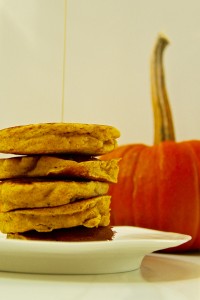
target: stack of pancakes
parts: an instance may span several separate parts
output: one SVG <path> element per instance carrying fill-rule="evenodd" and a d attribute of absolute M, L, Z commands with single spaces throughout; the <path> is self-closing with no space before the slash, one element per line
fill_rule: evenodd
<path fill-rule="evenodd" d="M 117 145 L 116 139 L 120 136 L 119 130 L 111 126 L 91 124 L 65 123 L 43 123 L 12 127 L 0 130 L 0 152 L 3 153 L 13 154 L 12 158 L 0 158 L 0 231 L 4 233 L 21 233 L 33 230 L 40 232 L 50 232 L 55 229 L 82 226 L 90 228 L 109 225 L 110 219 L 110 197 L 108 194 L 109 183 L 116 183 L 119 169 L 118 163 L 118 159 L 114 159 L 105 161 L 98 159 L 98 156 L 109 152 L 115 149 Z"/>

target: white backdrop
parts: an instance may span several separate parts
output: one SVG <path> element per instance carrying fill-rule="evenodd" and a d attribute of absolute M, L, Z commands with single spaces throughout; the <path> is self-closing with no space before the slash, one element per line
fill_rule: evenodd
<path fill-rule="evenodd" d="M 153 124 L 150 93 L 149 68 L 149 58 L 157 34 L 161 31 L 167 35 L 171 42 L 165 53 L 165 59 L 167 86 L 174 118 L 177 140 L 192 139 L 200 139 L 200 41 L 200 0 L 150 0 L 67 0 L 67 35 L 64 121 L 71 122 L 97 123 L 114 125 L 120 129 L 121 133 L 120 144 L 141 142 L 149 144 L 153 143 Z M 64 36 L 64 0 L 0 0 L 0 99 L 1 103 L 0 116 L 0 128 L 22 124 L 61 121 L 62 79 Z"/>

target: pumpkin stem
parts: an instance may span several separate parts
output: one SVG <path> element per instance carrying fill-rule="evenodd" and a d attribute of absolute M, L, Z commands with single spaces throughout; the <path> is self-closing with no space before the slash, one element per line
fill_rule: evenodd
<path fill-rule="evenodd" d="M 165 36 L 160 34 L 157 39 L 152 55 L 151 60 L 151 86 L 152 100 L 154 116 L 154 144 L 158 144 L 163 141 L 170 140 L 175 141 L 175 137 L 172 117 L 166 89 L 164 72 L 163 63 L 163 53 L 165 48 L 169 42 Z"/>

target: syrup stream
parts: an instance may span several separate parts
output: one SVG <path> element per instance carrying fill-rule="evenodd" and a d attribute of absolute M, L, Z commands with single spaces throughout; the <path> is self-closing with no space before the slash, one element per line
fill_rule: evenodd
<path fill-rule="evenodd" d="M 66 45 L 67 37 L 66 39 L 67 29 L 67 0 L 64 0 L 64 28 L 63 45 L 63 60 L 62 77 L 62 91 L 61 108 L 61 122 L 64 122 L 64 111 L 65 93 L 65 87 L 66 69 Z"/>

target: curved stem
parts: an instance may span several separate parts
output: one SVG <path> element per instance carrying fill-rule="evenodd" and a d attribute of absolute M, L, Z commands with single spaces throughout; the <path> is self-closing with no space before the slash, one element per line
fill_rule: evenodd
<path fill-rule="evenodd" d="M 151 62 L 151 86 L 152 100 L 154 116 L 154 144 L 158 144 L 163 141 L 170 140 L 174 141 L 175 139 L 174 129 L 171 111 L 169 103 L 166 89 L 164 72 L 163 63 L 163 53 L 165 48 L 169 43 L 166 37 L 162 35 L 159 35 L 152 53 Z"/>

